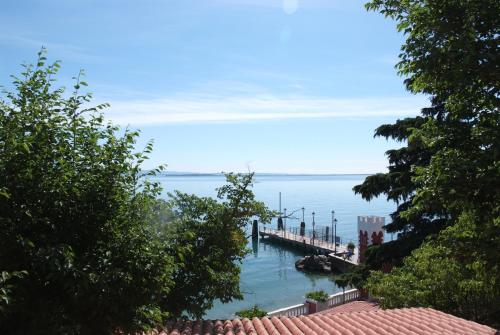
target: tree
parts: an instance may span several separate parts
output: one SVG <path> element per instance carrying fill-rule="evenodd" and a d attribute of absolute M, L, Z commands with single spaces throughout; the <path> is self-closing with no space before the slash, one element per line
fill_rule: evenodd
<path fill-rule="evenodd" d="M 500 325 L 499 321 L 500 309 L 498 302 L 500 295 L 500 272 L 498 266 L 491 268 L 488 263 L 481 255 L 480 248 L 491 247 L 478 245 L 477 240 L 485 241 L 480 235 L 491 232 L 485 232 L 480 222 L 471 222 L 476 216 L 468 214 L 461 218 L 457 224 L 444 230 L 437 239 L 426 242 L 405 259 L 403 266 L 396 268 L 388 275 L 378 271 L 371 273 L 365 286 L 370 291 L 371 295 L 378 298 L 383 308 L 418 307 L 424 306 L 439 309 L 462 317 L 491 325 L 497 329 Z M 500 249 L 500 239 L 498 235 L 493 238 L 495 247 Z"/>
<path fill-rule="evenodd" d="M 166 205 L 173 218 L 171 221 L 158 221 L 158 229 L 164 233 L 162 239 L 167 240 L 167 250 L 178 265 L 173 275 L 174 285 L 164 299 L 172 316 L 178 317 L 184 314 L 199 318 L 203 316 L 204 311 L 212 307 L 215 299 L 225 302 L 243 298 L 239 285 L 240 277 L 240 264 L 244 256 L 248 253 L 246 231 L 249 218 L 256 216 L 263 222 L 268 222 L 273 214 L 260 202 L 256 201 L 250 188 L 252 184 L 253 174 L 240 175 L 231 173 L 226 175 L 228 183 L 218 189 L 217 199 L 186 194 L 178 191 L 170 195 L 171 199 Z"/>
<path fill-rule="evenodd" d="M 332 279 L 338 287 L 342 288 L 345 294 L 345 287 L 354 287 L 358 289 L 362 289 L 364 287 L 365 281 L 369 274 L 369 270 L 366 264 L 361 263 L 357 266 L 350 269 L 343 273 L 334 275 Z"/>
<path fill-rule="evenodd" d="M 13 287 L 12 281 L 16 279 L 22 278 L 22 276 L 26 274 L 24 271 L 18 272 L 12 272 L 2 271 L 0 274 L 0 315 L 5 314 L 10 303 L 11 297 L 11 291 Z"/>
<path fill-rule="evenodd" d="M 382 194 L 386 194 L 387 200 L 397 202 L 396 211 L 391 214 L 392 222 L 384 227 L 387 233 L 398 233 L 398 239 L 376 246 L 370 246 L 366 252 L 366 266 L 371 269 L 378 269 L 385 263 L 400 265 L 404 257 L 408 256 L 414 249 L 418 248 L 427 236 L 437 233 L 448 224 L 448 217 L 446 211 L 439 205 L 420 210 L 413 210 L 412 215 L 406 213 L 415 206 L 413 202 L 417 185 L 414 181 L 416 167 L 423 167 L 428 165 L 433 152 L 421 142 L 410 138 L 415 130 L 420 128 L 425 122 L 424 117 L 419 116 L 396 121 L 395 124 L 386 124 L 376 128 L 375 137 L 380 137 L 390 138 L 399 142 L 407 142 L 403 148 L 386 151 L 389 161 L 388 172 L 368 176 L 363 183 L 354 187 L 354 192 L 361 195 L 364 199 L 368 201 Z"/>
<path fill-rule="evenodd" d="M 407 148 L 418 145 L 420 154 L 427 156 L 425 164 L 412 162 L 405 171 L 410 172 L 410 179 L 404 184 L 410 187 L 409 202 L 397 215 L 407 221 L 417 219 L 411 225 L 411 231 L 423 228 L 434 233 L 424 234 L 429 240 L 406 261 L 402 267 L 387 275 L 374 273 L 369 281 L 369 288 L 394 306 L 417 305 L 431 305 L 456 314 L 494 324 L 495 320 L 489 312 L 499 310 L 491 302 L 499 299 L 499 282 L 490 278 L 498 278 L 499 256 L 494 250 L 498 250 L 500 202 L 500 139 L 499 86 L 500 74 L 498 44 L 500 37 L 500 2 L 491 0 L 444 1 L 404 0 L 374 0 L 366 5 L 368 9 L 378 11 L 398 22 L 398 29 L 407 36 L 397 67 L 409 91 L 429 95 L 431 106 L 423 109 L 419 126 L 407 128 Z M 369 194 L 387 193 L 399 184 L 386 176 L 368 180 L 356 190 Z M 443 299 L 434 303 L 426 298 L 425 291 L 429 294 L 451 293 L 453 288 L 468 292 L 468 299 L 458 297 L 452 301 Z M 469 308 L 471 294 L 486 298 L 482 307 L 473 302 L 474 313 Z M 441 288 L 431 284 L 425 289 L 419 285 L 434 279 L 446 281 Z M 426 257 L 436 257 L 440 268 L 426 262 Z M 440 219 L 437 231 L 428 223 Z M 455 275 L 449 276 L 440 269 L 447 269 Z M 416 247 L 423 240 L 412 239 Z M 379 179 L 385 180 L 386 184 L 376 183 Z M 427 275 L 418 269 L 428 269 Z M 474 289 L 466 288 L 469 283 Z M 414 285 L 408 284 L 416 279 Z"/>
<path fill-rule="evenodd" d="M 132 153 L 137 133 L 126 130 L 121 137 L 117 137 L 118 128 L 104 122 L 100 112 L 106 105 L 83 107 L 92 97 L 88 94 L 81 94 L 80 89 L 87 84 L 77 78 L 73 94 L 65 99 L 63 89 L 52 89 L 53 77 L 59 68 L 59 63 L 47 66 L 43 50 L 39 54 L 36 66 L 26 65 L 21 78 L 14 78 L 14 92 L 5 92 L 6 99 L 0 103 L 0 228 L 1 239 L 0 254 L 1 270 L 12 273 L 23 271 L 23 276 L 10 280 L 10 300 L 0 323 L 1 333 L 20 333 L 28 329 L 36 333 L 100 333 L 116 329 L 131 330 L 161 320 L 164 314 L 155 298 L 166 294 L 170 288 L 174 266 L 172 257 L 166 253 L 159 239 L 150 239 L 150 228 L 142 215 L 159 192 L 158 185 L 140 179 L 140 165 L 151 148 L 149 144 L 144 152 Z"/>
<path fill-rule="evenodd" d="M 134 152 L 138 131 L 125 130 L 104 121 L 102 111 L 107 105 L 88 107 L 92 95 L 79 93 L 87 84 L 77 76 L 73 94 L 66 96 L 63 88 L 52 88 L 60 64 L 46 65 L 45 50 L 41 50 L 35 66 L 25 65 L 21 78 L 14 77 L 12 92 L 6 91 L 0 103 L 0 241 L 0 333 L 73 334 L 133 333 L 158 326 L 166 317 L 179 315 L 181 310 L 198 316 L 217 298 L 228 300 L 239 297 L 237 261 L 244 255 L 243 227 L 253 214 L 266 215 L 265 207 L 254 199 L 250 189 L 252 176 L 228 175 L 229 183 L 221 188 L 218 200 L 178 194 L 169 207 L 158 198 L 162 188 L 152 178 L 162 167 L 146 173 L 140 167 L 153 147 L 150 142 L 142 152 Z M 196 309 L 191 301 L 174 301 L 176 293 L 188 294 L 205 301 Z M 198 282 L 184 280 L 199 278 Z"/>
<path fill-rule="evenodd" d="M 399 73 L 408 78 L 404 81 L 408 90 L 414 93 L 423 93 L 431 96 L 431 106 L 422 110 L 424 121 L 421 126 L 413 129 L 409 138 L 409 144 L 420 143 L 432 154 L 427 165 L 414 165 L 416 189 L 413 209 L 408 215 L 434 206 L 445 207 L 447 213 L 454 219 L 458 218 L 463 203 L 473 203 L 477 206 L 485 206 L 484 212 L 492 212 L 497 203 L 499 191 L 492 183 L 498 181 L 499 136 L 500 116 L 498 112 L 499 100 L 499 57 L 498 52 L 500 3 L 491 0 L 445 1 L 419 1 L 375 0 L 367 4 L 368 9 L 377 10 L 397 21 L 399 30 L 405 33 L 407 39 L 402 48 L 401 59 L 397 66 Z"/>

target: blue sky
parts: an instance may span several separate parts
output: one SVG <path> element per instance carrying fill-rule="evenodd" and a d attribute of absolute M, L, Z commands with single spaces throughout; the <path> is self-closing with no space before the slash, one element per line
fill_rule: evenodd
<path fill-rule="evenodd" d="M 111 107 L 106 113 L 107 118 L 122 125 L 141 129 L 140 147 L 149 139 L 155 140 L 155 150 L 145 168 L 167 163 L 169 170 L 203 172 L 242 171 L 301 173 L 369 173 L 385 171 L 387 162 L 383 152 L 400 144 L 372 137 L 377 125 L 415 114 L 426 104 L 426 98 L 407 93 L 394 68 L 403 38 L 395 29 L 394 23 L 379 14 L 364 11 L 364 1 L 350 0 L 161 0 L 55 1 L 3 0 L 0 15 L 0 84 L 8 85 L 10 74 L 19 73 L 21 62 L 33 62 L 41 45 L 48 47 L 49 59 L 62 61 L 59 83 L 68 87 L 80 68 L 85 69 L 87 82 L 97 102 L 109 102 Z"/>

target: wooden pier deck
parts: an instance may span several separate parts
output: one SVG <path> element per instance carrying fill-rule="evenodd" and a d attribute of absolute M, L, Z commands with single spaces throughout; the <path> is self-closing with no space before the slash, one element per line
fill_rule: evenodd
<path fill-rule="evenodd" d="M 350 260 L 344 257 L 347 252 L 347 245 L 337 243 L 336 252 L 333 242 L 320 240 L 305 236 L 298 235 L 288 231 L 266 228 L 259 230 L 259 235 L 263 238 L 268 238 L 277 241 L 297 246 L 309 251 L 313 251 L 315 253 L 327 255 L 341 261 L 354 265 L 358 265 L 358 249 L 355 248 L 353 257 L 352 255 Z"/>

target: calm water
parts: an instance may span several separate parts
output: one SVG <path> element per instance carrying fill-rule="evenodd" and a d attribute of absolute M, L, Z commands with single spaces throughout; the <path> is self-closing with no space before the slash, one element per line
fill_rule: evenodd
<path fill-rule="evenodd" d="M 298 176 L 277 175 L 279 176 L 257 175 L 254 189 L 257 199 L 263 201 L 272 209 L 279 209 L 279 192 L 282 192 L 282 208 L 287 208 L 287 214 L 305 206 L 305 214 L 306 229 L 311 229 L 312 211 L 316 213 L 315 217 L 316 227 L 331 225 L 331 211 L 335 210 L 335 216 L 338 220 L 337 233 L 346 242 L 350 240 L 356 243 L 357 215 L 377 215 L 386 217 L 386 223 L 389 219 L 388 214 L 395 209 L 395 204 L 387 202 L 382 198 L 366 202 L 352 192 L 352 187 L 362 182 L 366 176 L 360 175 Z M 294 266 L 295 261 L 304 254 L 299 250 L 261 241 L 253 243 L 249 241 L 248 247 L 253 251 L 243 260 L 240 286 L 245 296 L 244 300 L 224 304 L 217 302 L 205 317 L 210 319 L 227 318 L 234 316 L 234 312 L 256 304 L 267 311 L 300 303 L 304 300 L 304 296 L 308 291 L 323 289 L 331 294 L 340 290 L 327 275 L 307 274 L 297 271 Z M 164 197 L 174 189 L 203 196 L 215 196 L 217 188 L 225 182 L 224 176 L 167 176 L 159 178 L 164 186 Z M 287 220 L 287 227 L 297 227 L 300 220 Z M 301 219 L 302 213 L 299 209 L 295 215 Z M 277 225 L 273 221 L 272 228 Z"/>

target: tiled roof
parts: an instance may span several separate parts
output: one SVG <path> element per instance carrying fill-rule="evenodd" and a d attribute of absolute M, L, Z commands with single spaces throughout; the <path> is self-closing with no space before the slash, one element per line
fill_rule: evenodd
<path fill-rule="evenodd" d="M 185 321 L 181 320 L 167 324 L 161 335 L 212 335 L 216 334 L 233 335 L 373 335 L 390 334 L 426 335 L 431 334 L 448 335 L 493 335 L 498 333 L 493 329 L 483 325 L 428 308 L 410 308 L 386 310 L 377 309 L 372 305 L 362 304 L 356 302 L 343 305 L 344 312 L 336 308 L 320 313 L 296 317 L 268 317 L 248 319 L 238 319 L 222 321 Z M 372 309 L 358 311 L 360 307 Z"/>
<path fill-rule="evenodd" d="M 376 310 L 380 309 L 378 303 L 366 301 L 355 301 L 343 304 L 326 310 L 316 314 L 334 314 L 339 313 L 358 312 Z"/>

